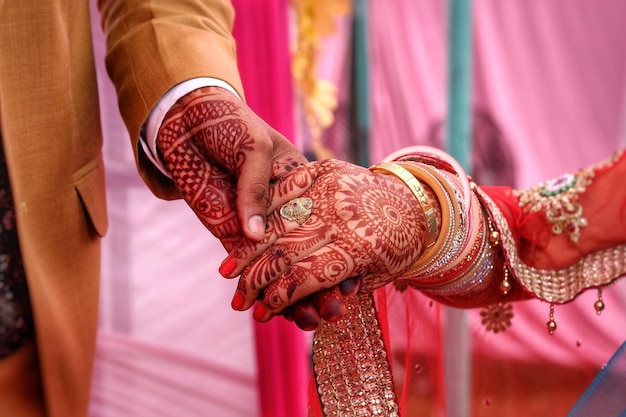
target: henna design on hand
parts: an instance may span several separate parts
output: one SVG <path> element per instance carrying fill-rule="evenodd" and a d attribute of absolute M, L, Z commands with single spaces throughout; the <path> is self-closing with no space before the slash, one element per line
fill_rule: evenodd
<path fill-rule="evenodd" d="M 285 175 L 307 160 L 283 137 L 268 126 L 241 101 L 231 93 L 216 87 L 206 87 L 195 90 L 184 96 L 168 113 L 159 131 L 157 146 L 177 188 L 203 224 L 220 240 L 227 250 L 231 250 L 244 234 L 242 226 L 246 224 L 250 203 L 262 202 L 262 213 L 255 213 L 265 218 L 269 195 L 270 182 Z M 242 183 L 248 187 L 241 193 Z"/>
<path fill-rule="evenodd" d="M 185 130 L 180 119 L 175 119 L 161 129 L 161 138 L 162 148 L 167 150 L 163 153 L 165 162 L 172 175 L 173 179 L 182 196 L 196 214 L 202 223 L 218 238 L 223 241 L 229 238 L 240 235 L 240 228 L 238 224 L 234 207 L 235 203 L 236 190 L 233 185 L 234 179 L 233 175 L 227 172 L 216 163 L 212 163 L 201 157 L 201 152 Z"/>
<path fill-rule="evenodd" d="M 243 309 L 249 308 L 258 297 L 268 312 L 265 318 L 277 313 L 287 306 L 319 290 L 332 287 L 345 279 L 356 276 L 361 277 L 361 291 L 371 291 L 390 282 L 413 264 L 422 252 L 426 227 L 424 215 L 417 201 L 406 186 L 398 180 L 390 176 L 373 173 L 363 168 L 342 161 L 328 160 L 309 164 L 307 168 L 313 172 L 314 183 L 303 195 L 313 199 L 313 214 L 302 226 L 286 225 L 282 228 L 288 232 L 276 240 L 270 250 L 262 254 L 244 270 L 240 278 L 238 290 L 245 298 Z M 292 223 L 273 215 L 268 223 L 281 222 Z"/>
<path fill-rule="evenodd" d="M 262 130 L 255 118 L 251 118 L 242 102 L 235 97 L 221 94 L 210 87 L 195 90 L 185 96 L 169 111 L 160 130 L 159 147 L 164 150 L 163 155 L 169 169 L 168 154 L 172 147 L 186 141 L 190 141 L 195 145 L 195 149 L 205 160 L 213 162 L 225 171 L 235 175 L 245 162 L 248 155 L 255 151 L 259 145 L 255 140 L 254 130 Z"/>
<path fill-rule="evenodd" d="M 306 165 L 301 165 L 289 172 L 289 176 L 280 178 L 273 183 L 270 189 L 270 204 L 268 208 L 268 221 L 266 227 L 264 239 L 258 243 L 241 236 L 237 239 L 233 239 L 231 243 L 232 248 L 228 256 L 239 265 L 232 269 L 225 277 L 230 278 L 238 276 L 247 264 L 265 251 L 271 250 L 271 245 L 281 236 L 294 231 L 298 225 L 293 222 L 284 222 L 280 217 L 278 208 L 283 204 L 294 198 L 298 197 L 304 193 L 310 186 L 313 182 L 317 173 L 312 170 Z"/>

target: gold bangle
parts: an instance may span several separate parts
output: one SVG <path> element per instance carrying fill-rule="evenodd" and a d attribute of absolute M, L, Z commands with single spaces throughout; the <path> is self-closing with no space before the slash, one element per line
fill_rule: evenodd
<path fill-rule="evenodd" d="M 405 169 L 432 189 L 438 199 L 442 212 L 441 219 L 442 223 L 438 238 L 433 246 L 428 248 L 410 269 L 407 273 L 411 275 L 418 274 L 429 269 L 430 266 L 438 262 L 441 257 L 446 257 L 456 254 L 456 250 L 455 241 L 461 225 L 461 215 L 457 204 L 453 201 L 454 197 L 454 192 L 450 184 L 442 177 L 437 178 L 434 172 L 427 171 L 423 166 L 406 161 L 400 162 Z"/>
<path fill-rule="evenodd" d="M 436 213 L 433 205 L 420 182 L 408 170 L 401 166 L 393 163 L 385 162 L 372 166 L 369 169 L 373 172 L 386 172 L 395 176 L 407 185 L 416 198 L 422 209 L 426 218 L 428 233 L 427 231 L 426 247 L 431 246 L 437 240 L 438 233 Z"/>

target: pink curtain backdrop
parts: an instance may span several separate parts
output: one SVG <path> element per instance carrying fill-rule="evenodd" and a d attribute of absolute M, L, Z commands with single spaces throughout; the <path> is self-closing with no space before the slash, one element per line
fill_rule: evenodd
<path fill-rule="evenodd" d="M 110 228 L 103 245 L 103 266 L 101 312 L 90 416 L 95 417 L 133 416 L 176 417 L 224 416 L 229 417 L 273 417 L 305 415 L 309 352 L 308 337 L 293 325 L 281 319 L 265 324 L 254 324 L 250 314 L 233 311 L 229 305 L 237 282 L 223 279 L 216 271 L 226 254 L 220 243 L 209 235 L 183 201 L 168 202 L 155 199 L 136 172 L 127 134 L 118 114 L 116 98 L 103 66 L 103 39 L 96 11 L 92 18 L 103 120 Z M 252 108 L 277 129 L 293 138 L 292 93 L 289 71 L 287 1 L 283 0 L 234 1 L 237 11 L 236 35 L 242 75 L 248 101 Z"/>

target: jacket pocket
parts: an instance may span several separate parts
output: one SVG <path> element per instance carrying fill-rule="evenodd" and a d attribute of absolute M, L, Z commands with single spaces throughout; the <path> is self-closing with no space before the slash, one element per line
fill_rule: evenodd
<path fill-rule="evenodd" d="M 75 179 L 74 184 L 88 219 L 97 234 L 102 237 L 106 233 L 108 226 L 104 166 L 101 154 L 99 156 L 83 166 L 74 175 Z"/>

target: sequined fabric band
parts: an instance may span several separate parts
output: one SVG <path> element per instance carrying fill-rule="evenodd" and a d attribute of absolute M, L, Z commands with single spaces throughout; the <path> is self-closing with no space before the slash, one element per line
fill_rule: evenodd
<path fill-rule="evenodd" d="M 313 342 L 313 365 L 319 395 L 325 417 L 343 417 L 366 416 L 399 417 L 399 411 L 394 390 L 392 375 L 372 297 L 369 293 L 346 299 L 347 313 L 338 323 L 322 323 L 315 332 Z"/>
<path fill-rule="evenodd" d="M 565 303 L 572 300 L 585 289 L 602 286 L 610 283 L 626 273 L 626 244 L 622 244 L 584 256 L 576 263 L 566 268 L 558 270 L 545 270 L 532 267 L 524 263 L 519 257 L 515 241 L 505 218 L 496 204 L 483 192 L 478 188 L 476 193 L 490 212 L 495 226 L 500 234 L 504 256 L 513 275 L 520 284 L 539 299 L 553 303 Z"/>

